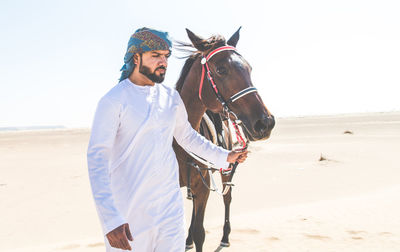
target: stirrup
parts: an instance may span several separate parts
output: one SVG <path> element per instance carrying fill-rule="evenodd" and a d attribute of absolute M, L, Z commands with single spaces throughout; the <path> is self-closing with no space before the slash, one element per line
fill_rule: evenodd
<path fill-rule="evenodd" d="M 231 187 L 235 185 L 231 182 L 224 182 L 223 184 L 227 186 L 231 186 Z"/>

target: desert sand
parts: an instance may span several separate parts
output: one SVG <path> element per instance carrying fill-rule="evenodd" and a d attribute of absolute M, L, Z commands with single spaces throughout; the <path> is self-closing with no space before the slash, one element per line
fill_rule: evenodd
<path fill-rule="evenodd" d="M 279 118 L 270 140 L 250 143 L 250 153 L 247 161 L 238 167 L 234 182 L 231 216 L 232 231 L 230 237 L 231 246 L 220 251 L 280 251 L 284 252 L 375 251 L 400 251 L 400 112 L 288 118 Z M 91 194 L 86 163 L 86 150 L 89 137 L 89 129 L 65 129 L 59 130 L 0 132 L 0 251 L 15 252 L 57 251 L 74 252 L 104 251 L 104 242 Z M 207 234 L 203 251 L 219 251 L 218 246 L 221 238 L 224 214 L 222 198 L 212 193 L 207 207 L 205 226 Z M 191 214 L 191 202 L 185 200 L 187 223 Z M 185 190 L 181 190 L 186 198 Z"/>

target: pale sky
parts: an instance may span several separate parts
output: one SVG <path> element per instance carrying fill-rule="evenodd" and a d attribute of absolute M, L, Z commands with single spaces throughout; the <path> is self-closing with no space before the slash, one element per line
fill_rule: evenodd
<path fill-rule="evenodd" d="M 364 112 L 400 111 L 399 87 L 400 79 L 400 1 L 378 0 L 374 1 L 348 0 L 323 1 L 319 0 L 249 1 L 236 0 L 222 1 L 212 0 L 198 1 L 134 1 L 36 0 L 0 0 L 0 127 L 46 125 L 64 125 L 68 127 L 90 127 L 98 99 L 117 83 L 123 63 L 123 58 L 130 35 L 138 28 L 145 26 L 168 31 L 172 38 L 189 42 L 185 32 L 186 27 L 204 38 L 218 33 L 228 38 L 242 25 L 241 37 L 236 48 L 253 67 L 252 79 L 268 108 L 276 117 Z M 176 50 L 170 60 L 165 83 L 174 86 L 184 61 L 174 57 Z"/>

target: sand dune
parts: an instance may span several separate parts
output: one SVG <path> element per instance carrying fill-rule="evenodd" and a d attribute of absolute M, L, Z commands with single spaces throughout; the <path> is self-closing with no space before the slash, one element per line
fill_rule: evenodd
<path fill-rule="evenodd" d="M 231 246 L 220 251 L 363 251 L 400 251 L 400 162 L 399 158 L 400 142 L 400 113 L 375 113 L 367 114 L 294 118 L 278 118 L 276 128 L 268 141 L 251 143 L 250 147 L 251 153 L 246 163 L 238 167 L 233 189 Z M 103 251 L 103 240 L 90 190 L 86 165 L 86 150 L 89 133 L 87 129 L 4 132 L 0 134 L 0 251 L 22 252 L 49 251 L 62 251 L 81 252 Z M 218 245 L 222 236 L 223 204 L 221 197 L 212 193 L 207 208 L 205 226 L 207 231 L 204 251 L 219 251 Z M 187 222 L 191 212 L 191 202 L 186 201 Z"/>

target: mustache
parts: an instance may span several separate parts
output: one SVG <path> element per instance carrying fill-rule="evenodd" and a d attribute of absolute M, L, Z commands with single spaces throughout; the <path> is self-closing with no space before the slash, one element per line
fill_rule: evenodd
<path fill-rule="evenodd" d="M 162 66 L 158 67 L 155 69 L 155 71 L 161 69 L 165 70 L 166 71 L 167 70 L 166 67 Z"/>

